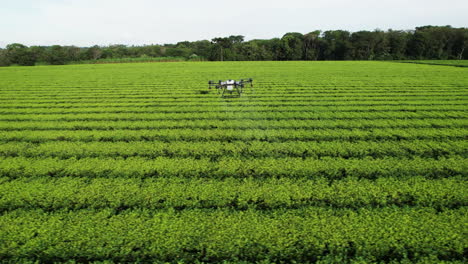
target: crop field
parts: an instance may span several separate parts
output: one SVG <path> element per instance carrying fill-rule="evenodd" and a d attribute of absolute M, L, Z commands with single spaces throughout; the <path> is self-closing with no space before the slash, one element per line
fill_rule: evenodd
<path fill-rule="evenodd" d="M 468 251 L 468 68 L 385 62 L 175 62 L 89 65 L 13 67 L 0 69 L 0 261 L 42 263 L 64 262 L 147 263 L 240 263 L 466 263 Z M 223 98 L 214 91 L 204 95 L 208 80 L 254 78 L 254 85 L 239 98 Z"/>

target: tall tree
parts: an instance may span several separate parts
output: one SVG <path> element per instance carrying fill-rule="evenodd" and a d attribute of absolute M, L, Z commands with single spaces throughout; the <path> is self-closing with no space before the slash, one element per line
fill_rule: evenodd
<path fill-rule="evenodd" d="M 459 28 L 461 29 L 456 29 L 456 31 L 454 34 L 453 52 L 454 58 L 458 59 L 459 60 L 464 59 L 468 59 L 468 28 Z"/>
<path fill-rule="evenodd" d="M 387 40 L 384 32 L 379 30 L 372 31 L 359 31 L 351 34 L 350 40 L 352 44 L 352 59 L 359 60 L 387 59 L 389 58 L 389 48 Z"/>
<path fill-rule="evenodd" d="M 304 36 L 300 33 L 294 32 L 290 32 L 292 33 L 286 33 L 281 39 L 281 59 L 286 60 L 302 60 L 304 56 L 303 57 L 304 51 Z"/>
<path fill-rule="evenodd" d="M 230 39 L 225 37 L 219 37 L 217 38 L 213 38 L 212 41 L 213 45 L 214 43 L 214 47 L 215 53 L 217 53 L 220 61 L 224 61 L 224 57 L 225 49 L 226 49 L 230 48 L 232 44 Z"/>
<path fill-rule="evenodd" d="M 10 64 L 10 63 L 7 57 L 7 53 L 5 49 L 1 49 L 0 47 L 0 66 L 9 66 Z"/>
<path fill-rule="evenodd" d="M 16 43 L 11 44 L 7 45 L 6 50 L 6 55 L 7 59 L 10 64 L 17 64 L 23 66 L 31 66 L 35 65 L 36 59 L 34 55 L 28 47 L 22 44 Z"/>
<path fill-rule="evenodd" d="M 221 37 L 212 39 L 212 43 L 214 44 L 214 53 L 219 56 L 219 61 L 223 61 L 227 59 L 235 59 L 235 55 L 237 55 L 231 50 L 234 46 L 234 48 L 238 48 L 243 41 L 244 37 L 240 35 L 236 36 L 232 35 L 228 37 Z"/>
<path fill-rule="evenodd" d="M 98 46 L 96 45 L 91 47 L 86 50 L 87 59 L 93 60 L 97 60 L 97 59 L 101 58 L 102 54 L 102 49 Z"/>
<path fill-rule="evenodd" d="M 406 49 L 410 33 L 406 31 L 399 31 L 389 30 L 386 34 L 386 35 L 388 42 L 389 49 L 389 53 L 392 59 L 397 60 L 401 60 L 406 59 Z"/>
<path fill-rule="evenodd" d="M 192 49 L 194 54 L 201 57 L 207 58 L 210 56 L 210 52 L 213 44 L 210 41 L 206 40 L 201 40 L 203 41 L 198 41 L 192 42 Z"/>
<path fill-rule="evenodd" d="M 316 31 L 311 32 L 304 35 L 304 59 L 307 60 L 317 60 L 320 52 L 319 48 L 320 46 L 320 36 L 321 32 L 320 30 L 316 30 Z"/>
<path fill-rule="evenodd" d="M 62 65 L 66 63 L 68 61 L 66 52 L 63 47 L 62 47 L 58 45 L 56 45 L 49 47 L 46 52 L 45 61 L 46 62 L 51 65 Z"/>
<path fill-rule="evenodd" d="M 360 31 L 352 33 L 342 30 L 331 30 L 323 32 L 316 30 L 303 35 L 296 32 L 287 33 L 280 38 L 244 41 L 244 35 L 232 35 L 228 37 L 214 38 L 210 41 L 206 40 L 192 42 L 184 41 L 173 44 L 137 46 L 113 45 L 102 47 L 96 46 L 90 47 L 60 46 L 33 46 L 29 47 L 16 43 L 8 45 L 6 49 L 0 49 L 0 66 L 13 64 L 24 65 L 33 65 L 37 62 L 52 64 L 62 64 L 70 61 L 89 60 L 96 60 L 104 58 L 122 58 L 174 56 L 188 58 L 226 61 L 233 60 L 386 60 L 393 59 L 397 60 L 408 59 L 468 59 L 468 28 L 453 28 L 449 26 L 423 26 L 411 31 L 388 30 Z"/>
<path fill-rule="evenodd" d="M 351 55 L 352 51 L 352 44 L 350 41 L 350 32 L 342 30 L 335 30 L 331 31 L 325 31 L 323 35 L 323 41 L 321 42 L 323 46 L 321 50 L 322 50 L 322 59 L 327 60 L 347 60 L 352 59 Z"/>

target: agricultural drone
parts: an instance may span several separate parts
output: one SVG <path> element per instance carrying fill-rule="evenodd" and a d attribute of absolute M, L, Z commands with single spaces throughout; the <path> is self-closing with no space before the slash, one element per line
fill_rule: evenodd
<path fill-rule="evenodd" d="M 211 80 L 208 82 L 209 86 L 209 89 L 212 89 L 212 87 L 216 87 L 218 94 L 220 94 L 224 97 L 226 92 L 230 95 L 236 95 L 240 97 L 243 92 L 243 87 L 244 89 L 245 85 L 250 83 L 250 86 L 252 89 L 253 85 L 253 81 L 252 77 L 247 79 L 241 79 L 240 81 L 236 81 L 231 79 L 226 81 L 222 81 L 220 80 L 217 82 Z"/>

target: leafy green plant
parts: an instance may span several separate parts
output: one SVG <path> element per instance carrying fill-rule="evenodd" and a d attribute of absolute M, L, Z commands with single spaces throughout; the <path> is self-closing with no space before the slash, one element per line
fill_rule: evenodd
<path fill-rule="evenodd" d="M 152 63 L 16 67 L 2 68 L 0 82 L 0 262 L 43 263 L 352 263 L 466 263 L 467 181 L 467 80 L 465 68 L 381 62 L 178 62 L 174 63 Z M 208 80 L 254 78 L 254 87 L 237 99 L 226 99 L 213 92 L 199 94 Z"/>

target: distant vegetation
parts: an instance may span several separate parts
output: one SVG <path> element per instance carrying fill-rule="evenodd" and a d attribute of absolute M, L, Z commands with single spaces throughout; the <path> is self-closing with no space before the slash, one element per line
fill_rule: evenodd
<path fill-rule="evenodd" d="M 68 63 L 71 64 L 96 64 L 117 63 L 123 63 L 144 62 L 167 62 L 182 61 L 186 61 L 187 59 L 183 57 L 153 57 L 143 56 L 142 57 L 138 57 L 116 58 L 108 58 L 92 60 L 87 60 L 75 61 Z"/>
<path fill-rule="evenodd" d="M 414 60 L 407 60 L 409 61 L 404 61 L 402 62 L 409 63 L 425 64 L 434 65 L 454 66 L 461 67 L 468 67 L 468 60 L 418 60 L 412 61 Z"/>
<path fill-rule="evenodd" d="M 410 31 L 396 30 L 381 31 L 381 30 L 352 32 L 341 30 L 322 31 L 318 30 L 306 34 L 296 33 L 286 33 L 283 37 L 264 40 L 257 40 L 244 41 L 244 36 L 214 37 L 211 41 L 205 40 L 191 42 L 185 41 L 174 44 L 135 46 L 118 45 L 86 47 L 66 46 L 26 46 L 18 43 L 10 44 L 4 49 L 0 49 L 0 66 L 17 65 L 34 65 L 41 64 L 58 65 L 82 62 L 96 63 L 150 61 L 155 61 L 155 58 L 179 58 L 176 60 L 247 61 L 306 60 L 455 60 L 468 59 L 468 28 L 453 28 L 449 26 L 423 26 Z"/>

